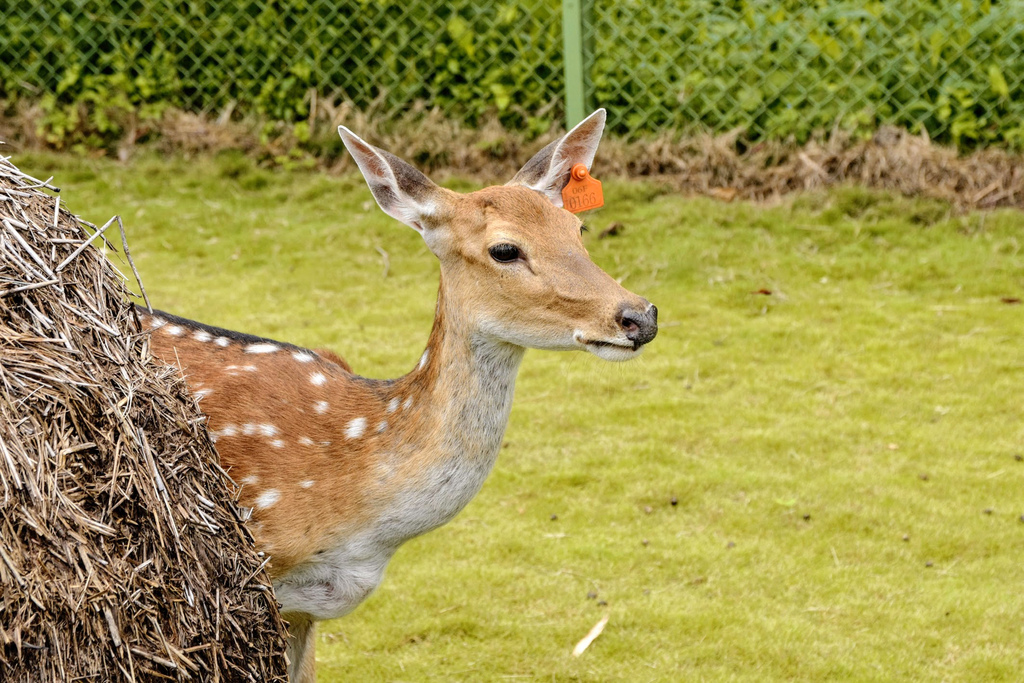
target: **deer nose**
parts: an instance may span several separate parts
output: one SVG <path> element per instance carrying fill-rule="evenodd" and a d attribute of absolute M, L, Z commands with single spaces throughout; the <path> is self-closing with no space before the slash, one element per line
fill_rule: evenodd
<path fill-rule="evenodd" d="M 636 349 L 654 339 L 657 333 L 657 307 L 649 303 L 645 309 L 641 310 L 629 305 L 623 305 L 619 310 L 616 320 L 625 332 L 627 338 L 634 343 Z"/>

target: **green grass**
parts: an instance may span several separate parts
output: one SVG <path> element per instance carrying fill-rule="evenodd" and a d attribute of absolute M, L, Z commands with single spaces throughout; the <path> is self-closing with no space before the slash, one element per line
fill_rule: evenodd
<path fill-rule="evenodd" d="M 324 625 L 319 649 L 320 681 L 358 681 L 1018 680 L 1024 667 L 1024 464 L 1013 457 L 1024 452 L 1024 306 L 1003 303 L 1002 297 L 1024 298 L 1024 215 L 1009 211 L 955 217 L 944 205 L 845 188 L 767 207 L 680 197 L 641 183 L 607 182 L 607 206 L 589 217 L 588 247 L 596 263 L 660 306 L 662 329 L 641 360 L 618 366 L 581 354 L 529 353 L 523 367 L 504 452 L 481 494 L 454 522 L 401 548 L 381 589 L 350 617 Z M 379 212 L 360 178 L 262 171 L 231 155 L 196 161 L 144 158 L 127 166 L 52 156 L 15 158 L 26 172 L 56 176 L 69 206 L 94 223 L 121 212 L 153 304 L 188 317 L 302 344 L 333 347 L 369 377 L 397 376 L 414 366 L 429 332 L 438 275 L 436 262 L 413 232 Z M 569 657 L 572 647 L 605 612 L 608 627 L 581 658 Z M 620 237 L 597 239 L 613 220 L 626 226 Z M 387 278 L 378 247 L 390 255 Z"/>

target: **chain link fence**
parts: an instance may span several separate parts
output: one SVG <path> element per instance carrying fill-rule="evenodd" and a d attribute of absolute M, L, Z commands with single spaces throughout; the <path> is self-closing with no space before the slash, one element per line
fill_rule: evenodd
<path fill-rule="evenodd" d="M 111 109 L 131 109 L 145 118 L 170 107 L 212 113 L 248 113 L 301 126 L 316 98 L 341 99 L 389 118 L 425 105 L 472 126 L 495 114 L 505 125 L 539 133 L 564 118 L 566 90 L 562 0 L 481 3 L 474 0 L 56 0 L 46 3 L 0 3 L 0 97 L 6 104 L 35 101 L 45 113 L 44 123 L 56 136 L 80 124 L 83 115 L 101 132 Z M 994 144 L 1017 148 L 1024 140 L 1024 0 L 779 0 L 582 0 L 580 21 L 585 105 L 609 108 L 611 129 L 622 135 L 742 129 L 747 140 L 794 136 L 800 142 L 818 130 L 872 131 L 882 124 L 900 125 L 964 147 Z"/>
<path fill-rule="evenodd" d="M 421 103 L 435 104 L 472 124 L 487 110 L 516 111 L 521 118 L 558 100 L 561 85 L 560 30 L 558 2 L 488 4 L 467 0 L 344 1 L 328 0 L 61 0 L 45 3 L 4 3 L 0 8 L 0 82 L 6 95 L 49 95 L 63 100 L 104 98 L 141 107 L 168 105 L 195 111 L 218 112 L 229 106 L 287 122 L 308 116 L 311 92 L 345 99 L 361 109 L 373 108 L 388 117 Z"/>
<path fill-rule="evenodd" d="M 612 124 L 621 131 L 648 131 L 666 128 L 687 129 L 697 123 L 715 133 L 740 128 L 750 140 L 793 135 L 800 141 L 814 130 L 841 128 L 870 131 L 885 123 L 927 132 L 934 138 L 964 145 L 998 142 L 1020 147 L 1024 109 L 1024 2 L 989 0 L 820 0 L 708 0 L 688 2 L 665 0 L 597 0 L 585 14 L 586 38 L 590 47 L 589 100 L 609 108 Z"/>

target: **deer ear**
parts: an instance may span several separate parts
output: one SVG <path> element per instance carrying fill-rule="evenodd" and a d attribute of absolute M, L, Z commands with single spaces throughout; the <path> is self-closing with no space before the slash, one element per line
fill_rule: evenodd
<path fill-rule="evenodd" d="M 547 145 L 522 167 L 508 185 L 521 185 L 540 192 L 546 196 L 558 207 L 563 207 L 561 192 L 569 181 L 572 167 L 580 162 L 590 169 L 603 132 L 606 119 L 606 112 L 603 108 L 595 111 L 561 138 Z"/>
<path fill-rule="evenodd" d="M 396 156 L 369 144 L 343 126 L 339 126 L 338 131 L 347 149 L 357 164 L 379 206 L 384 212 L 410 226 L 422 234 L 424 230 L 423 220 L 436 213 L 441 189 L 414 167 Z"/>

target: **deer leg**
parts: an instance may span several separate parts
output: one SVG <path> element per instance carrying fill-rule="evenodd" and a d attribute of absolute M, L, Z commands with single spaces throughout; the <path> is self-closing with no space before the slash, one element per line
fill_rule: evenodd
<path fill-rule="evenodd" d="M 315 666 L 315 650 L 316 622 L 306 615 L 286 615 L 289 626 L 289 633 L 287 645 L 288 669 L 288 676 L 290 683 L 315 683 L 316 679 Z"/>

